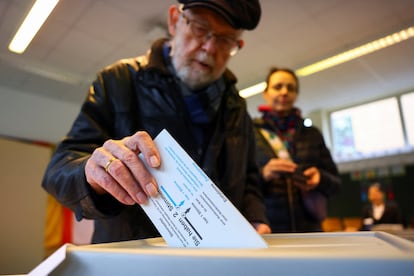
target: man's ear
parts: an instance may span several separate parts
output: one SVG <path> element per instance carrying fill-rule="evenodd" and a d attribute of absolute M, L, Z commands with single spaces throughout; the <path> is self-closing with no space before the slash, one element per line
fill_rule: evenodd
<path fill-rule="evenodd" d="M 180 13 L 177 6 L 175 5 L 171 5 L 168 12 L 168 29 L 169 33 L 171 36 L 175 36 L 176 30 L 176 26 L 180 16 Z"/>

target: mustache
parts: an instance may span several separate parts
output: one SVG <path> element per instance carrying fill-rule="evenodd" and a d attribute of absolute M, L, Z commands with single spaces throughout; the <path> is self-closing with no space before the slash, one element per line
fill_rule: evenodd
<path fill-rule="evenodd" d="M 205 52 L 201 51 L 202 52 L 198 52 L 194 58 L 199 62 L 203 63 L 211 67 L 214 67 L 215 65 L 215 61 L 213 57 Z"/>

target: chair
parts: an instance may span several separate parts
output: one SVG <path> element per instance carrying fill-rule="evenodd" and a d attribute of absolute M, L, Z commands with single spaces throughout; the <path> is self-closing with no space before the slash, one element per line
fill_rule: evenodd
<path fill-rule="evenodd" d="M 339 217 L 326 217 L 322 222 L 322 228 L 324 232 L 330 232 L 341 231 L 343 230 L 342 221 Z"/>
<path fill-rule="evenodd" d="M 355 231 L 359 231 L 359 230 L 362 226 L 362 219 L 359 217 L 344 217 L 342 223 L 343 223 L 344 231 L 350 232 Z"/>

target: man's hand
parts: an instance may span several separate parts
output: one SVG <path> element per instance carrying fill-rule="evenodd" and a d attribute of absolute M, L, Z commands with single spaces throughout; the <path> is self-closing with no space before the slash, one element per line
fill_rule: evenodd
<path fill-rule="evenodd" d="M 254 223 L 252 224 L 255 229 L 256 229 L 257 233 L 261 235 L 264 234 L 270 234 L 271 232 L 271 231 L 270 227 L 266 224 L 262 223 Z"/>
<path fill-rule="evenodd" d="M 120 140 L 107 140 L 102 147 L 95 149 L 85 166 L 85 173 L 87 181 L 95 191 L 99 194 L 109 193 L 122 203 L 127 205 L 140 204 L 146 204 L 148 196 L 156 196 L 158 192 L 158 187 L 156 181 L 146 168 L 143 162 L 138 156 L 139 152 L 143 154 L 146 163 L 155 168 L 160 166 L 160 158 L 159 153 L 152 139 L 146 131 L 139 131 L 133 135 Z"/>

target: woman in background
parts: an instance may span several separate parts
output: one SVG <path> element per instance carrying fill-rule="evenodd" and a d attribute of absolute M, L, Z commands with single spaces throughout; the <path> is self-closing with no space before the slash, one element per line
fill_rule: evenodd
<path fill-rule="evenodd" d="M 299 84 L 298 79 L 294 72 L 289 69 L 271 68 L 266 81 L 267 85 L 263 95 L 267 104 L 259 107 L 263 117 L 255 119 L 257 152 L 257 158 L 261 171 L 267 215 L 271 224 L 272 232 L 303 232 L 322 231 L 321 222 L 326 216 L 326 204 L 327 198 L 337 192 L 340 186 L 340 180 L 337 168 L 325 143 L 322 134 L 316 127 L 304 125 L 304 121 L 301 115 L 300 109 L 294 106 L 299 92 Z"/>

